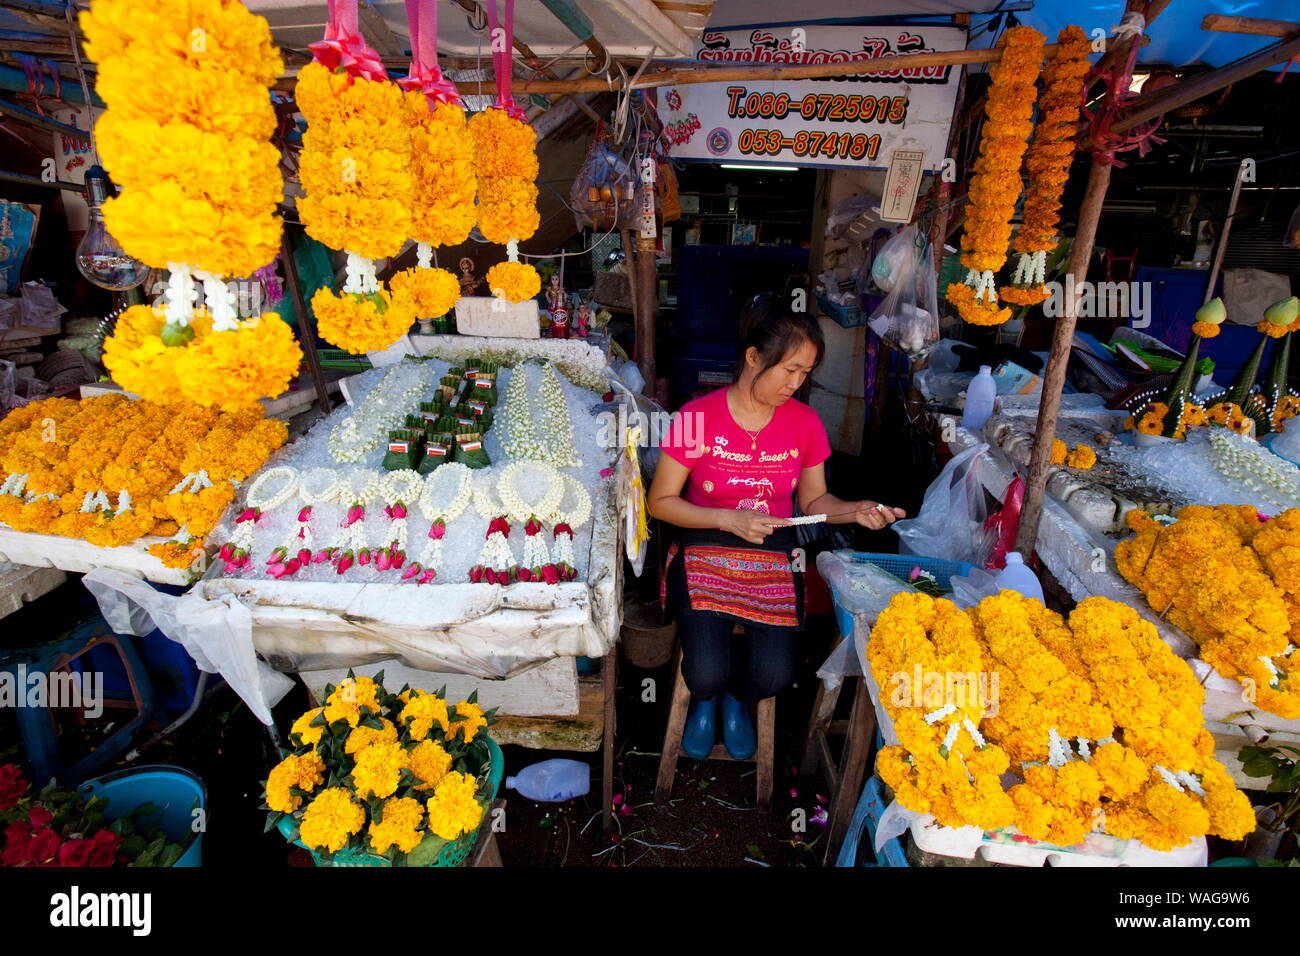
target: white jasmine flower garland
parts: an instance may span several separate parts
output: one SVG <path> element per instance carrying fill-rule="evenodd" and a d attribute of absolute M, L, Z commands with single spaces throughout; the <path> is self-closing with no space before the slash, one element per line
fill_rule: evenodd
<path fill-rule="evenodd" d="M 403 574 L 403 580 L 409 580 L 419 575 L 417 585 L 433 581 L 441 567 L 446 523 L 457 518 L 465 511 L 473 497 L 473 471 L 461 463 L 447 462 L 437 467 L 427 478 L 418 500 L 421 512 L 431 523 L 427 542 L 418 562 L 412 562 Z"/>

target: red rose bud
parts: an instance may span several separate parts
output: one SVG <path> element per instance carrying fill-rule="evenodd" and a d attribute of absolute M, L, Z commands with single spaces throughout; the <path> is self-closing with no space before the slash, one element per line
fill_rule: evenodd
<path fill-rule="evenodd" d="M 555 526 L 554 534 L 556 538 L 562 533 L 567 533 L 572 539 L 573 535 L 573 529 L 566 523 L 560 523 Z"/>
<path fill-rule="evenodd" d="M 406 559 L 405 551 L 398 550 L 393 553 L 392 560 L 392 567 L 395 569 L 401 569 Z"/>
<path fill-rule="evenodd" d="M 405 570 L 401 576 L 401 580 L 408 580 L 418 575 L 422 569 L 418 562 L 412 562 Z"/>
<path fill-rule="evenodd" d="M 386 571 L 390 569 L 391 565 L 391 559 L 387 551 L 376 551 L 374 557 L 377 570 L 382 571 Z"/>
<path fill-rule="evenodd" d="M 444 521 L 440 519 L 431 524 L 428 537 L 432 539 L 441 539 L 444 537 L 446 528 Z"/>
<path fill-rule="evenodd" d="M 520 568 L 518 572 L 518 577 L 520 581 L 532 581 L 532 572 L 526 568 Z"/>
<path fill-rule="evenodd" d="M 218 554 L 218 558 L 223 561 L 229 561 L 233 553 L 233 544 L 227 543 L 222 546 Z"/>
<path fill-rule="evenodd" d="M 297 557 L 289 560 L 285 566 L 287 569 L 286 573 L 293 574 L 302 568 L 302 563 Z"/>
<path fill-rule="evenodd" d="M 310 549 L 302 548 L 297 553 L 295 560 L 298 562 L 300 566 L 306 565 L 312 562 L 312 553 Z"/>
<path fill-rule="evenodd" d="M 365 516 L 365 510 L 363 505 L 355 504 L 349 507 L 344 525 L 347 526 L 352 524 L 359 520 L 363 520 Z"/>
<path fill-rule="evenodd" d="M 371 561 L 371 551 L 367 548 L 362 548 L 358 555 L 358 561 L 361 566 L 367 566 Z"/>
<path fill-rule="evenodd" d="M 283 563 L 287 554 L 287 549 L 283 547 L 277 547 L 272 553 L 270 558 L 268 559 L 267 564 L 272 565 Z"/>
<path fill-rule="evenodd" d="M 434 580 L 436 576 L 436 571 L 433 569 L 425 569 L 421 575 L 418 584 L 427 584 Z"/>
<path fill-rule="evenodd" d="M 309 521 L 312 515 L 312 506 L 307 506 L 300 509 L 298 516 L 298 522 L 305 522 Z"/>
<path fill-rule="evenodd" d="M 608 391 L 602 395 L 602 402 L 609 402 L 613 400 L 615 394 L 612 390 Z"/>
<path fill-rule="evenodd" d="M 243 511 L 236 520 L 236 523 L 238 523 L 250 520 L 256 520 L 259 516 L 259 510 L 254 508 L 250 508 Z"/>
<path fill-rule="evenodd" d="M 475 566 L 469 570 L 469 576 L 472 583 L 480 583 L 483 578 L 483 568 L 479 566 Z"/>
<path fill-rule="evenodd" d="M 559 582 L 560 578 L 560 573 L 554 564 L 549 564 L 542 567 L 542 575 L 547 584 L 555 584 Z"/>
<path fill-rule="evenodd" d="M 541 529 L 541 523 L 531 518 L 526 524 L 525 529 L 527 535 L 532 536 L 537 534 Z"/>
<path fill-rule="evenodd" d="M 350 550 L 343 555 L 338 564 L 337 573 L 341 574 L 348 570 L 354 563 L 354 558 L 353 554 Z"/>
<path fill-rule="evenodd" d="M 501 533 L 503 536 L 508 537 L 510 529 L 507 519 L 503 517 L 499 517 L 492 520 L 490 523 L 487 534 L 485 537 L 497 532 Z"/>

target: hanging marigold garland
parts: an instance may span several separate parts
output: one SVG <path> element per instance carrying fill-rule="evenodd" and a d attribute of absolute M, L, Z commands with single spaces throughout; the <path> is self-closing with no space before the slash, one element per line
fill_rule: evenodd
<path fill-rule="evenodd" d="M 98 65 L 96 88 L 108 107 L 96 126 L 96 143 L 104 163 L 123 192 L 103 205 L 106 225 L 128 253 L 170 273 L 163 309 L 137 305 L 123 312 L 104 348 L 104 364 L 122 387 L 157 402 L 191 401 L 234 409 L 284 392 L 303 358 L 291 329 L 274 315 L 239 322 L 234 297 L 222 278 L 249 275 L 275 257 L 282 226 L 274 211 L 282 195 L 278 150 L 268 142 L 276 121 L 267 89 L 283 69 L 266 21 L 231 0 L 95 0 L 81 19 L 88 54 Z M 207 309 L 194 307 L 202 297 Z"/>
<path fill-rule="evenodd" d="M 1013 249 L 1020 254 L 1012 283 L 1000 289 L 1002 300 L 1019 305 L 1034 305 L 1046 300 L 1050 295 L 1045 286 L 1046 256 L 1058 243 L 1057 229 L 1062 194 L 1069 175 L 1082 106 L 1084 81 L 1089 69 L 1090 40 L 1079 26 L 1069 25 L 1059 33 L 1056 50 L 1043 71 L 1043 91 L 1039 101 L 1039 122 L 1035 127 L 1026 162 L 1029 178 L 1023 209 L 1023 222 L 1013 242 Z"/>
<path fill-rule="evenodd" d="M 410 233 L 414 190 L 410 136 L 402 90 L 389 80 L 378 55 L 366 45 L 356 27 L 356 2 L 341 2 L 331 6 L 332 18 L 323 41 L 311 46 L 317 58 L 299 71 L 295 96 L 308 124 L 298 171 L 305 195 L 298 199 L 298 214 L 311 237 L 347 255 L 346 280 L 339 296 L 327 288 L 318 290 L 311 302 L 322 338 L 351 353 L 387 348 L 414 322 L 413 305 L 404 298 L 395 299 L 381 289 L 373 260 L 397 255 Z"/>
<path fill-rule="evenodd" d="M 994 274 L 1005 263 L 1016 201 L 1021 191 L 1020 168 L 1032 124 L 1031 120 L 1044 43 L 1043 35 L 1029 26 L 1018 26 L 1006 31 L 999 42 L 1000 58 L 990 69 L 992 82 L 987 95 L 980 155 L 969 191 L 970 205 L 962 241 L 962 263 L 969 269 L 963 282 L 950 284 L 945 295 L 966 322 L 979 325 L 1000 325 L 1010 317 L 1011 309 L 999 306 Z"/>
<path fill-rule="evenodd" d="M 397 84 L 406 90 L 403 105 L 410 132 L 411 165 L 414 175 L 411 236 L 418 244 L 417 267 L 395 274 L 388 283 L 394 296 L 408 299 L 416 318 L 437 318 L 449 312 L 460 295 L 459 279 L 450 272 L 432 266 L 432 246 L 456 246 L 465 241 L 476 221 L 475 194 L 476 183 L 472 156 L 473 146 L 460 96 L 454 84 L 444 78 L 436 59 L 436 3 L 432 0 L 408 3 L 408 22 L 412 45 L 412 62 L 409 74 Z"/>
<path fill-rule="evenodd" d="M 489 270 L 487 278 L 493 295 L 515 303 L 536 296 L 542 284 L 533 266 L 518 261 L 517 243 L 533 236 L 539 224 L 536 180 L 539 170 L 535 147 L 536 137 L 523 111 L 514 101 L 510 92 L 510 50 L 513 22 L 513 0 L 506 0 L 504 51 L 493 52 L 498 97 L 492 107 L 474 115 L 468 122 L 474 145 L 474 162 L 477 185 L 479 231 L 490 242 L 506 245 L 508 261 Z M 491 30 L 496 34 L 496 0 L 486 4 Z M 529 281 L 530 272 L 536 281 Z"/>

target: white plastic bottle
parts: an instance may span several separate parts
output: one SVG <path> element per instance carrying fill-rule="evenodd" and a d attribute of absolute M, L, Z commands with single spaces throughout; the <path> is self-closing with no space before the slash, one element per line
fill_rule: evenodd
<path fill-rule="evenodd" d="M 569 759 L 557 758 L 533 764 L 525 768 L 516 776 L 506 777 L 505 786 L 532 800 L 547 802 L 562 802 L 588 793 L 590 786 L 590 767 L 586 763 Z"/>
<path fill-rule="evenodd" d="M 971 431 L 980 432 L 993 411 L 996 394 L 996 383 L 992 376 L 991 367 L 983 365 L 968 387 L 962 419 L 962 426 Z"/>
<path fill-rule="evenodd" d="M 1043 593 L 1041 585 L 1035 574 L 1024 562 L 1021 554 L 1017 552 L 1009 552 L 1006 556 L 1006 567 L 997 573 L 996 582 L 998 590 L 1013 590 L 1026 597 L 1043 602 Z"/>

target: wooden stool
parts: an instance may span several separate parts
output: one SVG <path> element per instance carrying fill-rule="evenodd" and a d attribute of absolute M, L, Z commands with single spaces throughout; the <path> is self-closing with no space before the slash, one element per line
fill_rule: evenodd
<path fill-rule="evenodd" d="M 862 789 L 876 729 L 876 719 L 866 680 L 859 676 L 843 677 L 842 684 L 829 692 L 820 680 L 798 769 L 801 776 L 811 775 L 821 769 L 831 790 L 824 860 L 828 865 L 834 862 L 845 837 Z M 834 711 L 842 691 L 853 687 L 852 708 L 848 720 L 834 720 Z M 832 733 L 845 735 L 839 761 L 834 761 L 827 736 Z"/>
<path fill-rule="evenodd" d="M 667 803 L 670 798 L 678 760 L 681 754 L 681 740 L 689 708 L 691 695 L 682 673 L 682 654 L 680 645 L 676 653 L 675 680 L 668 722 L 665 733 L 655 790 L 655 803 Z M 768 697 L 757 703 L 757 746 L 755 756 L 743 762 L 755 762 L 757 766 L 757 806 L 760 811 L 770 811 L 773 782 L 775 697 Z M 722 743 L 717 743 L 706 760 L 733 760 Z"/>

